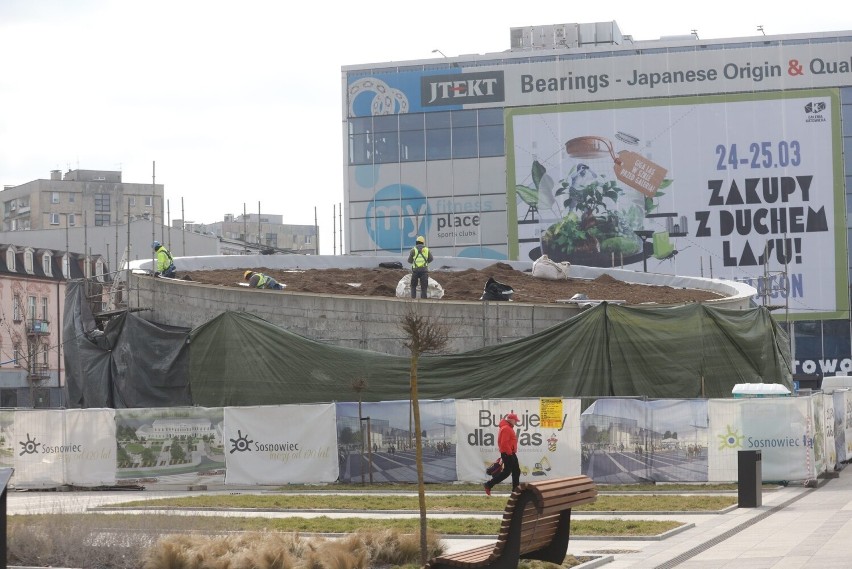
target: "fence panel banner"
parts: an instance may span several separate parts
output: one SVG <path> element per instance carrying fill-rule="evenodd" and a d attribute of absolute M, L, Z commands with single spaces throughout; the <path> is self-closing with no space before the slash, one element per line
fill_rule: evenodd
<path fill-rule="evenodd" d="M 582 472 L 599 483 L 616 483 L 627 484 L 648 481 L 679 481 L 700 482 L 708 480 L 707 436 L 708 422 L 707 400 L 664 400 L 644 401 L 632 399 L 599 399 L 585 410 L 580 418 L 582 433 Z"/>
<path fill-rule="evenodd" d="M 825 464 L 825 468 L 829 470 L 833 470 L 837 464 L 836 440 L 835 431 L 835 421 L 834 398 L 832 394 L 821 393 L 821 397 L 823 404 L 823 423 Z"/>
<path fill-rule="evenodd" d="M 116 410 L 116 432 L 118 440 L 117 461 L 117 478 L 140 483 L 189 484 L 224 483 L 224 460 L 222 436 L 223 408 L 185 407 L 174 408 L 126 409 Z"/>
<path fill-rule="evenodd" d="M 852 459 L 852 391 L 848 390 L 842 390 L 841 392 L 844 398 L 844 405 L 843 409 L 845 434 L 846 454 L 846 457 Z"/>
<path fill-rule="evenodd" d="M 806 480 L 815 476 L 814 452 L 815 439 L 823 440 L 823 434 L 815 437 L 811 400 L 822 402 L 820 397 L 799 397 L 793 398 L 709 400 L 710 438 L 714 443 L 709 450 L 709 480 L 716 482 L 729 482 L 738 480 L 738 450 L 761 450 L 761 468 L 763 481 Z M 822 417 L 821 405 L 815 416 Z"/>
<path fill-rule="evenodd" d="M 521 481 L 532 481 L 580 474 L 580 401 L 575 399 L 563 399 L 563 415 L 560 427 L 543 428 L 540 423 L 540 399 L 523 399 L 519 400 L 456 400 L 456 418 L 458 445 L 456 461 L 458 479 L 464 481 L 483 481 L 489 478 L 484 471 L 487 465 L 500 456 L 497 446 L 498 425 L 504 416 L 511 412 L 516 413 L 520 419 L 516 432 L 518 439 L 518 457 L 522 472 Z"/>
<path fill-rule="evenodd" d="M 242 407 L 226 407 L 224 413 L 224 437 L 226 445 L 225 461 L 226 465 L 226 484 L 277 484 L 333 482 L 338 478 L 337 442 L 335 435 L 335 404 Z"/>
<path fill-rule="evenodd" d="M 13 426 L 13 437 L 15 453 L 14 468 L 14 483 L 17 488 L 38 488 L 59 486 L 65 484 L 62 447 L 64 443 L 64 419 L 66 411 L 60 410 L 15 411 Z"/>
<path fill-rule="evenodd" d="M 15 465 L 15 457 L 20 447 L 15 443 L 14 422 L 15 411 L 8 410 L 0 411 L 0 468 L 13 468 Z"/>
<path fill-rule="evenodd" d="M 836 463 L 839 465 L 846 462 L 847 458 L 846 418 L 846 396 L 848 392 L 844 391 L 836 391 L 832 394 L 834 410 L 834 433 L 835 441 Z"/>
<path fill-rule="evenodd" d="M 65 413 L 65 441 L 61 450 L 64 461 L 65 473 L 65 483 L 80 486 L 115 485 L 116 475 L 116 430 L 114 409 L 67 409 Z"/>
<path fill-rule="evenodd" d="M 417 475 L 415 458 L 413 416 L 410 404 L 408 400 L 370 403 L 362 403 L 359 417 L 358 403 L 346 402 L 337 404 L 337 431 L 341 482 L 417 482 Z M 456 481 L 456 409 L 454 400 L 424 400 L 419 403 L 423 452 L 424 481 L 434 483 Z"/>

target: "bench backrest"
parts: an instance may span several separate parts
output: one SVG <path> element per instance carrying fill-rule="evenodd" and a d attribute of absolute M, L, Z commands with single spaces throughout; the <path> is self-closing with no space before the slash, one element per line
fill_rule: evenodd
<path fill-rule="evenodd" d="M 558 528 L 562 512 L 583 504 L 591 503 L 596 500 L 597 490 L 595 483 L 587 476 L 569 477 L 535 482 L 523 483 L 511 495 L 504 514 L 498 539 L 497 550 L 501 550 L 510 537 L 513 520 L 520 516 L 520 523 L 515 522 L 515 527 L 519 527 L 520 535 L 520 554 L 538 550 L 552 541 Z"/>

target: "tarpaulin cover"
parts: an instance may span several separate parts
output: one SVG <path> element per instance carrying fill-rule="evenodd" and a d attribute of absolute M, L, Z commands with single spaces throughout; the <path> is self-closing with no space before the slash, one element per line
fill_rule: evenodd
<path fill-rule="evenodd" d="M 418 393 L 422 399 L 477 398 L 645 396 L 655 398 L 730 397 L 734 384 L 755 382 L 792 384 L 790 349 L 786 334 L 764 307 L 745 310 L 717 309 L 698 304 L 667 308 L 633 308 L 603 303 L 542 332 L 519 340 L 459 354 L 421 356 L 418 365 Z M 358 399 L 351 382 L 357 379 L 367 380 L 367 388 L 361 392 L 362 401 L 406 400 L 409 396 L 410 358 L 323 344 L 285 330 L 246 312 L 226 312 L 191 331 L 190 369 L 193 403 L 207 407 L 343 401 Z"/>
<path fill-rule="evenodd" d="M 63 340 L 65 348 L 66 383 L 68 406 L 74 408 L 136 408 L 186 406 L 192 405 L 189 382 L 189 357 L 188 340 L 190 329 L 160 325 L 149 322 L 130 312 L 122 313 L 110 320 L 103 331 L 98 330 L 84 294 L 84 280 L 68 282 L 64 315 Z"/>

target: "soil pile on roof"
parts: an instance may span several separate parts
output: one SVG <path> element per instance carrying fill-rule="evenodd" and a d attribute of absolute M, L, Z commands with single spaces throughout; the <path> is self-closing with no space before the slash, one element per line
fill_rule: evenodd
<path fill-rule="evenodd" d="M 593 280 L 571 279 L 554 281 L 535 278 L 531 274 L 515 270 L 508 264 L 498 262 L 482 270 L 446 271 L 437 266 L 430 268 L 430 277 L 443 287 L 445 300 L 479 300 L 489 276 L 514 288 L 513 301 L 546 304 L 569 299 L 576 294 L 584 294 L 590 300 L 622 301 L 632 305 L 645 303 L 674 304 L 705 301 L 721 297 L 715 292 L 692 289 L 679 289 L 666 286 L 652 286 L 625 283 L 608 275 L 603 275 Z M 280 283 L 286 284 L 285 292 L 386 297 L 395 297 L 398 282 L 409 272 L 404 269 L 314 269 L 295 271 L 261 268 L 257 270 L 273 277 Z M 178 278 L 188 277 L 198 283 L 232 287 L 239 287 L 246 282 L 243 277 L 245 269 L 225 269 L 213 271 L 178 272 Z"/>

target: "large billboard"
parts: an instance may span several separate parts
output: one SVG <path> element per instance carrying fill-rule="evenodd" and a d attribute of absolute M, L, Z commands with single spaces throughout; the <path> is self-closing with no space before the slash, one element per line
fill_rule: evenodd
<path fill-rule="evenodd" d="M 555 260 L 590 266 L 619 266 L 658 273 L 705 276 L 745 281 L 771 293 L 773 304 L 789 303 L 790 312 L 814 317 L 835 315 L 847 308 L 846 235 L 838 91 L 814 90 L 805 92 L 696 97 L 601 104 L 580 104 L 512 109 L 507 120 L 509 179 L 509 257 L 533 260 L 544 254 Z"/>

